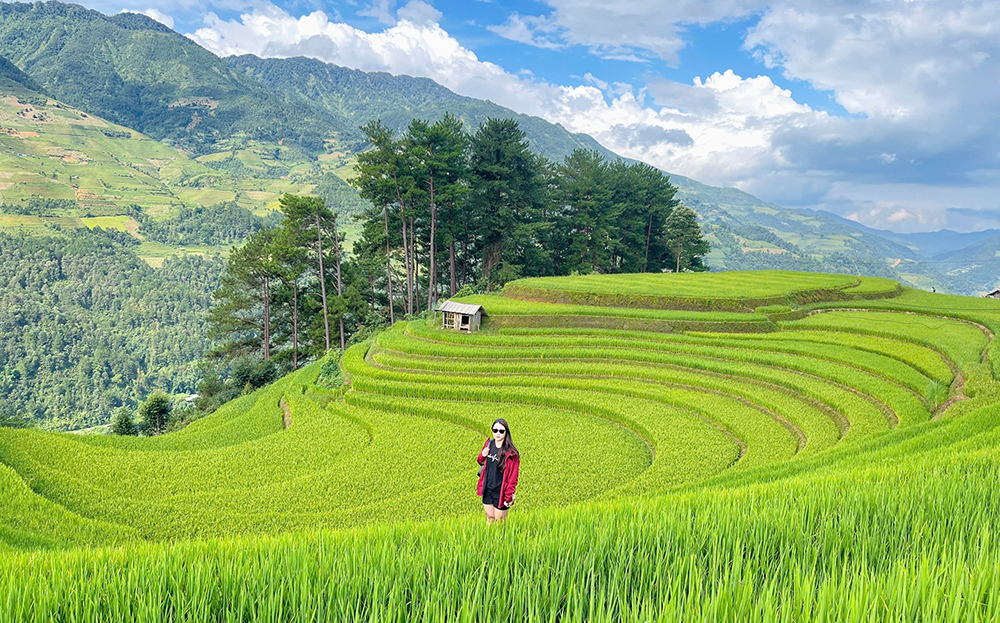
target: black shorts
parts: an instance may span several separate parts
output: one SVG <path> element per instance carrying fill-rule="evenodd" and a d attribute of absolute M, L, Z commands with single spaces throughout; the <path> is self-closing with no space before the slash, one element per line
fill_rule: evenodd
<path fill-rule="evenodd" d="M 484 490 L 483 497 L 483 505 L 491 505 L 500 510 L 508 510 L 508 508 L 502 507 L 500 504 L 500 490 L 492 491 Z"/>

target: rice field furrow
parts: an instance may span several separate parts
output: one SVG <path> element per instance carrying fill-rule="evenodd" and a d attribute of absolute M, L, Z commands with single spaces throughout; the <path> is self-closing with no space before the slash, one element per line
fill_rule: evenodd
<path fill-rule="evenodd" d="M 740 343 L 728 343 L 723 340 L 701 341 L 675 336 L 668 336 L 668 341 L 650 338 L 646 340 L 630 340 L 628 344 L 620 340 L 576 338 L 573 342 L 552 340 L 555 343 L 547 343 L 544 339 L 533 344 L 557 351 L 557 347 L 567 348 L 574 345 L 605 349 L 621 349 L 652 352 L 685 352 L 693 355 L 704 353 L 725 359 L 732 359 L 772 361 L 794 361 L 795 357 L 844 365 L 878 376 L 920 397 L 932 380 L 909 365 L 877 355 L 855 351 L 847 352 L 837 352 L 829 349 L 825 352 L 814 352 L 807 348 L 797 349 L 790 346 L 787 350 L 759 348 L 754 344 Z M 510 342 L 504 343 L 494 339 L 488 348 L 502 352 L 526 352 L 528 346 Z M 431 337 L 406 331 L 407 339 L 432 343 L 436 342 Z M 380 343 L 392 345 L 400 337 L 392 333 L 384 335 Z M 446 347 L 436 347 L 443 352 L 449 352 Z"/>
<path fill-rule="evenodd" d="M 406 368 L 414 360 L 404 356 L 386 356 L 390 351 L 382 351 L 369 357 L 369 364 L 388 370 L 417 374 L 428 373 L 448 376 L 451 382 L 473 376 L 472 381 L 501 377 L 514 376 L 514 383 L 523 382 L 520 378 L 526 375 L 542 378 L 569 378 L 603 380 L 628 379 L 635 383 L 650 383 L 682 385 L 686 387 L 700 388 L 753 400 L 767 400 L 748 394 L 755 387 L 784 394 L 823 414 L 822 419 L 833 423 L 838 431 L 836 438 L 841 437 L 850 425 L 845 417 L 838 411 L 794 389 L 764 381 L 741 379 L 736 376 L 707 371 L 692 372 L 682 367 L 662 364 L 655 369 L 649 366 L 628 368 L 617 366 L 620 370 L 614 375 L 607 374 L 609 366 L 576 366 L 565 360 L 559 362 L 559 371 L 546 372 L 528 362 L 512 369 L 509 365 L 504 371 L 475 372 L 468 370 L 468 366 L 445 368 L 438 366 L 426 366 L 419 368 Z M 664 380 L 669 378 L 674 379 L 683 376 L 683 382 Z M 580 368 L 580 372 L 568 372 L 575 368 Z M 814 439 L 814 435 L 807 435 L 809 439 Z M 629 372 L 621 372 L 627 368 Z"/>
<path fill-rule="evenodd" d="M 400 341 L 398 334 L 384 334 L 380 343 L 410 354 L 438 353 L 441 358 L 479 356 L 488 358 L 502 355 L 499 360 L 518 358 L 531 359 L 583 359 L 626 360 L 648 362 L 667 361 L 691 367 L 696 362 L 702 369 L 708 362 L 733 363 L 737 362 L 779 370 L 787 370 L 823 380 L 835 381 L 857 393 L 880 409 L 889 425 L 894 426 L 900 421 L 896 408 L 890 408 L 888 404 L 899 405 L 898 409 L 917 414 L 918 418 L 928 419 L 930 415 L 920 399 L 914 392 L 899 387 L 876 375 L 835 362 L 824 362 L 796 356 L 784 357 L 779 354 L 762 354 L 747 349 L 740 351 L 716 351 L 700 349 L 696 352 L 673 350 L 616 348 L 588 349 L 492 348 L 457 348 L 431 344 L 424 340 L 414 339 Z M 856 434 L 861 432 L 855 427 Z"/>
<path fill-rule="evenodd" d="M 593 391 L 622 391 L 608 382 L 620 382 L 623 378 L 639 386 L 651 384 L 693 391 L 708 392 L 738 400 L 760 411 L 785 426 L 797 440 L 799 451 L 806 447 L 806 439 L 811 439 L 815 448 L 820 449 L 834 442 L 838 437 L 838 431 L 830 427 L 838 413 L 831 418 L 829 412 L 818 408 L 816 401 L 806 399 L 794 390 L 759 382 L 742 386 L 734 378 L 723 375 L 688 374 L 680 381 L 677 374 L 657 375 L 646 369 L 646 377 L 641 377 L 642 371 L 632 374 L 610 376 L 594 370 L 586 374 L 573 374 L 562 371 L 524 373 L 520 371 L 479 373 L 403 368 L 398 365 L 386 366 L 379 363 L 376 356 L 369 355 L 369 364 L 388 372 L 389 378 L 406 381 L 462 383 L 472 385 L 483 384 L 522 387 L 527 386 L 560 387 L 559 379 L 587 380 Z M 725 381 L 721 383 L 706 382 L 713 377 Z M 799 402 L 808 402 L 806 409 L 798 408 Z M 783 396 L 790 397 L 798 402 L 787 402 Z M 766 394 L 769 392 L 781 393 L 781 397 Z M 437 373 L 437 377 L 426 375 L 428 371 Z M 561 368 L 565 368 L 564 362 L 559 362 Z M 810 410 L 821 411 L 814 415 Z"/>

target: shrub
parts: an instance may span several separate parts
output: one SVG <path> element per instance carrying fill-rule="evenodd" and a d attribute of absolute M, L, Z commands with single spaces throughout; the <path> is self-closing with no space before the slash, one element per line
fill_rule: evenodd
<path fill-rule="evenodd" d="M 142 420 L 144 424 L 144 432 L 149 435 L 157 435 L 165 432 L 169 419 L 171 408 L 170 398 L 164 392 L 157 390 L 146 399 L 139 409 L 139 416 Z"/>
<path fill-rule="evenodd" d="M 111 432 L 116 435 L 133 436 L 137 434 L 137 429 L 133 420 L 132 412 L 128 407 L 122 406 L 115 410 L 111 424 Z"/>

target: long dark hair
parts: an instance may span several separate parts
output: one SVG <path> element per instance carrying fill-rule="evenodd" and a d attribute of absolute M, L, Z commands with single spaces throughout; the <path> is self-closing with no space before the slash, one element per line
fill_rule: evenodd
<path fill-rule="evenodd" d="M 499 451 L 499 468 L 503 470 L 506 459 L 510 456 L 518 457 L 519 453 L 512 441 L 510 428 L 506 420 L 502 418 L 497 418 L 491 426 L 491 430 L 498 423 L 505 427 L 506 433 Z"/>

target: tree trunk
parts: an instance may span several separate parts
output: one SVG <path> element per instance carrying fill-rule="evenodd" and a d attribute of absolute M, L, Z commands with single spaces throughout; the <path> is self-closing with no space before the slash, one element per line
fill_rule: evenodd
<path fill-rule="evenodd" d="M 341 251 L 340 247 L 337 222 L 337 219 L 335 215 L 333 222 L 336 259 L 337 283 L 337 291 L 338 297 L 342 297 Z M 344 320 L 343 319 L 344 312 L 342 310 L 339 316 L 339 326 L 341 350 L 345 350 Z"/>
<path fill-rule="evenodd" d="M 434 181 L 433 170 L 431 170 L 429 180 L 431 222 L 430 231 L 428 286 L 428 311 L 433 311 L 433 305 L 436 294 L 437 268 L 436 263 L 436 208 L 434 192 Z"/>
<path fill-rule="evenodd" d="M 405 211 L 405 204 L 401 197 L 401 193 L 397 175 L 393 171 L 393 177 L 396 189 L 397 201 L 400 207 L 400 214 L 406 281 L 406 289 L 407 293 L 405 298 L 406 314 L 413 315 L 413 293 L 412 275 L 410 261 L 410 256 L 407 241 L 407 237 Z"/>
<path fill-rule="evenodd" d="M 489 282 L 492 272 L 492 268 L 502 260 L 502 241 L 497 241 L 486 247 L 485 251 L 483 277 Z M 492 291 L 492 284 L 489 284 L 490 291 Z"/>
<path fill-rule="evenodd" d="M 386 266 L 387 274 L 388 299 L 390 318 L 390 325 L 394 324 L 393 294 L 391 273 L 390 246 L 388 224 L 388 204 L 386 204 L 383 211 L 384 217 L 384 231 L 386 239 L 386 250 L 387 262 Z"/>
<path fill-rule="evenodd" d="M 455 239 L 450 240 L 449 255 L 450 287 L 449 293 L 450 292 L 449 296 L 454 297 L 456 293 L 456 270 L 455 247 Z"/>
<path fill-rule="evenodd" d="M 325 333 L 325 345 L 326 351 L 330 351 L 330 339 L 327 298 L 325 284 L 325 273 L 323 263 L 322 232 L 319 214 L 317 211 L 316 220 L 318 243 L 319 278 L 321 289 L 321 294 Z"/>
<path fill-rule="evenodd" d="M 681 258 L 682 247 L 679 246 L 676 251 L 676 268 L 675 273 L 679 273 Z"/>
<path fill-rule="evenodd" d="M 297 335 L 298 331 L 297 314 L 297 279 L 292 283 L 293 303 L 293 337 L 293 370 L 297 370 L 298 367 L 297 362 L 297 352 L 298 348 Z"/>
<path fill-rule="evenodd" d="M 263 342 L 264 356 L 265 361 L 270 358 L 270 328 L 269 305 L 269 278 L 265 275 L 263 286 L 264 320 L 264 338 Z"/>
<path fill-rule="evenodd" d="M 650 243 L 651 236 L 652 216 L 652 210 L 650 210 L 645 249 L 645 256 L 643 268 L 643 272 L 646 272 L 648 269 L 648 258 Z"/>
<path fill-rule="evenodd" d="M 410 268 L 410 263 L 409 248 L 407 242 L 407 230 L 405 218 L 401 218 L 402 226 L 401 228 L 402 234 L 404 257 L 405 275 L 406 286 L 405 309 L 407 315 L 412 315 L 413 306 L 412 297 L 412 276 Z"/>
<path fill-rule="evenodd" d="M 462 278 L 461 282 L 463 287 L 468 283 L 468 274 L 467 274 L 469 259 L 469 241 L 468 224 L 466 220 L 464 227 L 463 251 L 462 266 Z"/>
<path fill-rule="evenodd" d="M 414 287 L 414 304 L 413 309 L 415 314 L 415 310 L 420 308 L 419 294 L 419 266 L 416 245 L 414 222 L 414 219 L 411 215 L 410 220 L 410 235 L 412 258 L 412 264 L 414 275 L 413 279 Z"/>

